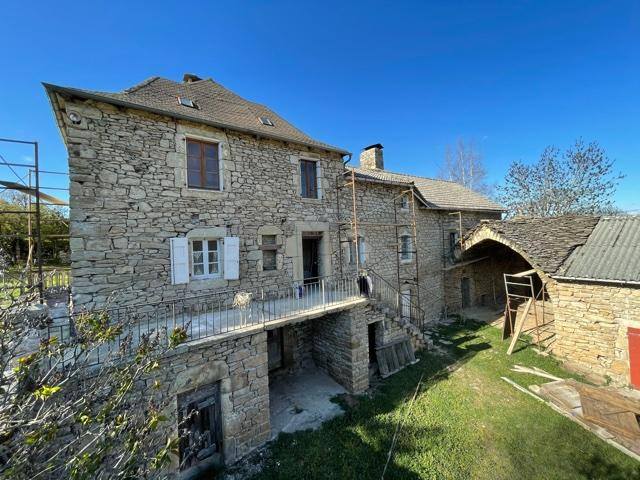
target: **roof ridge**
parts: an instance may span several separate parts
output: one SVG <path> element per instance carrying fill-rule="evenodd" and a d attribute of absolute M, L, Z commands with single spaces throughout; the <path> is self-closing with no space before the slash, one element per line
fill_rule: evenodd
<path fill-rule="evenodd" d="M 140 89 L 148 85 L 161 78 L 160 76 L 152 76 L 133 86 L 123 90 L 121 93 L 131 93 Z"/>
<path fill-rule="evenodd" d="M 411 174 L 391 171 L 389 170 L 381 170 L 382 173 L 389 173 L 389 174 L 405 176 L 414 178 L 423 179 L 434 181 L 439 181 L 456 184 L 461 186 L 465 188 L 469 188 L 452 180 L 449 180 L 437 178 Z M 366 171 L 369 169 L 358 167 L 354 167 L 360 170 Z"/>

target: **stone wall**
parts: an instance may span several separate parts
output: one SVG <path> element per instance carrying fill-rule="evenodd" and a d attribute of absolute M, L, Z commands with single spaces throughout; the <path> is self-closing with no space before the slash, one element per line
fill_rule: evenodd
<path fill-rule="evenodd" d="M 131 393 L 131 401 L 141 408 L 152 398 L 164 408 L 163 414 L 167 419 L 159 430 L 146 441 L 159 449 L 166 445 L 167 438 L 178 438 L 178 395 L 215 384 L 219 384 L 222 440 L 222 456 L 225 464 L 231 464 L 268 440 L 270 436 L 269 393 L 266 331 L 249 335 L 196 341 L 181 345 L 174 350 L 166 352 L 159 361 L 160 367 L 138 381 Z M 167 476 L 173 479 L 179 468 L 179 457 L 172 454 Z"/>
<path fill-rule="evenodd" d="M 399 240 L 396 236 L 395 223 L 404 224 L 398 230 L 398 235 L 408 234 L 413 237 L 411 200 L 408 209 L 401 209 L 401 196 L 406 187 L 374 183 L 358 182 L 356 192 L 356 207 L 361 225 L 358 229 L 358 235 L 364 238 L 365 246 L 365 268 L 371 268 L 398 289 L 398 269 L 400 276 L 400 290 L 410 290 L 414 301 L 418 298 L 416 282 L 419 286 L 420 307 L 426 312 L 427 320 L 437 320 L 443 312 L 446 294 L 444 268 L 450 266 L 449 232 L 459 232 L 459 215 L 449 215 L 450 212 L 423 208 L 416 199 L 417 245 L 418 259 L 400 260 L 397 253 Z M 467 211 L 462 213 L 463 231 L 472 228 L 483 219 L 500 217 L 499 213 Z M 349 256 L 347 239 L 353 238 L 351 229 L 347 226 L 341 233 L 343 267 L 344 271 L 355 271 L 355 266 L 348 263 Z M 342 190 L 340 195 L 342 218 L 352 219 L 351 190 L 347 188 Z M 388 226 L 366 225 L 368 223 L 380 223 Z"/>
<path fill-rule="evenodd" d="M 589 374 L 596 379 L 610 379 L 616 384 L 629 385 L 629 354 L 627 332 L 628 327 L 640 328 L 640 288 L 608 285 L 558 281 L 556 285 L 556 298 L 554 305 L 556 339 L 553 350 L 554 354 L 565 359 L 568 366 L 581 372 Z"/>
<path fill-rule="evenodd" d="M 321 251 L 321 275 L 333 273 L 338 246 L 330 229 L 335 228 L 335 178 L 343 173 L 343 165 L 339 154 L 307 148 L 172 119 L 135 110 L 119 108 L 103 103 L 58 97 L 62 112 L 69 156 L 70 180 L 70 216 L 72 291 L 76 305 L 90 306 L 104 303 L 113 292 L 117 303 L 149 303 L 227 287 L 261 287 L 301 276 L 302 269 L 301 232 L 307 230 L 326 232 Z M 196 280 L 183 285 L 171 285 L 169 239 L 208 229 L 240 239 L 240 280 L 230 281 L 219 279 Z M 185 188 L 186 137 L 217 142 L 221 145 L 223 191 L 204 191 Z M 299 159 L 317 160 L 320 164 L 321 199 L 304 199 L 299 195 Z M 274 234 L 278 237 L 277 270 L 264 272 L 261 265 L 260 234 Z M 80 125 L 71 124 L 66 113 L 72 111 L 81 115 Z"/>
<path fill-rule="evenodd" d="M 368 367 L 369 363 L 368 350 L 368 336 L 366 312 L 366 307 L 357 307 L 338 313 L 325 316 L 313 321 L 313 359 L 318 367 L 326 372 L 351 393 L 363 393 L 369 386 Z"/>

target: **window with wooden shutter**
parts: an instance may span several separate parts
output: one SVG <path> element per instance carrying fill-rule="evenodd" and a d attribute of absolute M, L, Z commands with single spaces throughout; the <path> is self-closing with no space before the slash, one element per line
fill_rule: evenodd
<path fill-rule="evenodd" d="M 308 160 L 300 160 L 301 195 L 304 198 L 318 198 L 318 187 L 317 162 Z"/>
<path fill-rule="evenodd" d="M 184 237 L 170 238 L 170 246 L 171 276 L 172 284 L 184 284 L 189 282 L 189 263 L 188 252 L 189 248 L 188 239 Z"/>
<path fill-rule="evenodd" d="M 215 143 L 205 142 L 191 139 L 187 139 L 187 184 L 189 188 L 212 190 L 220 190 L 220 173 L 219 150 L 219 144 Z"/>
<path fill-rule="evenodd" d="M 224 237 L 224 278 L 230 280 L 235 280 L 239 279 L 239 237 Z"/>

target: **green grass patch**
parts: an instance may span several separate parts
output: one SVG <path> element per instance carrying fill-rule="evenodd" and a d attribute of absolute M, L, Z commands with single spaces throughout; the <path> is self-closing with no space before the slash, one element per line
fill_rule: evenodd
<path fill-rule="evenodd" d="M 342 416 L 326 423 L 319 430 L 280 435 L 270 446 L 263 469 L 254 479 L 380 479 L 398 419 L 406 414 L 409 401 L 422 374 L 425 378 L 411 412 L 406 418 L 385 476 L 389 479 L 576 479 L 581 478 L 640 479 L 640 465 L 633 460 L 543 404 L 515 389 L 499 378 L 504 375 L 524 386 L 545 382 L 541 377 L 509 371 L 514 364 L 536 366 L 561 377 L 571 376 L 551 358 L 539 356 L 529 348 L 521 348 L 511 356 L 505 355 L 509 343 L 501 341 L 499 329 L 471 322 L 463 326 L 442 327 L 439 333 L 454 344 L 447 346 L 449 355 L 443 356 L 430 351 L 419 354 L 420 362 L 387 379 L 372 396 L 365 395 Z M 457 366 L 450 373 L 446 367 Z"/>

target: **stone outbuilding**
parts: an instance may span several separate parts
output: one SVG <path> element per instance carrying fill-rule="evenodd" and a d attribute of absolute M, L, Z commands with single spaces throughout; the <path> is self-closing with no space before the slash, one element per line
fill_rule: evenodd
<path fill-rule="evenodd" d="M 461 266 L 455 273 L 470 280 L 474 304 L 483 296 L 492 297 L 492 302 L 504 306 L 506 293 L 504 275 L 527 271 L 533 273 L 535 295 L 544 300 L 544 317 L 551 327 L 552 338 L 548 345 L 549 350 L 569 367 L 596 380 L 622 385 L 640 386 L 640 217 L 561 216 L 549 218 L 532 218 L 483 222 L 465 235 L 458 262 Z"/>

